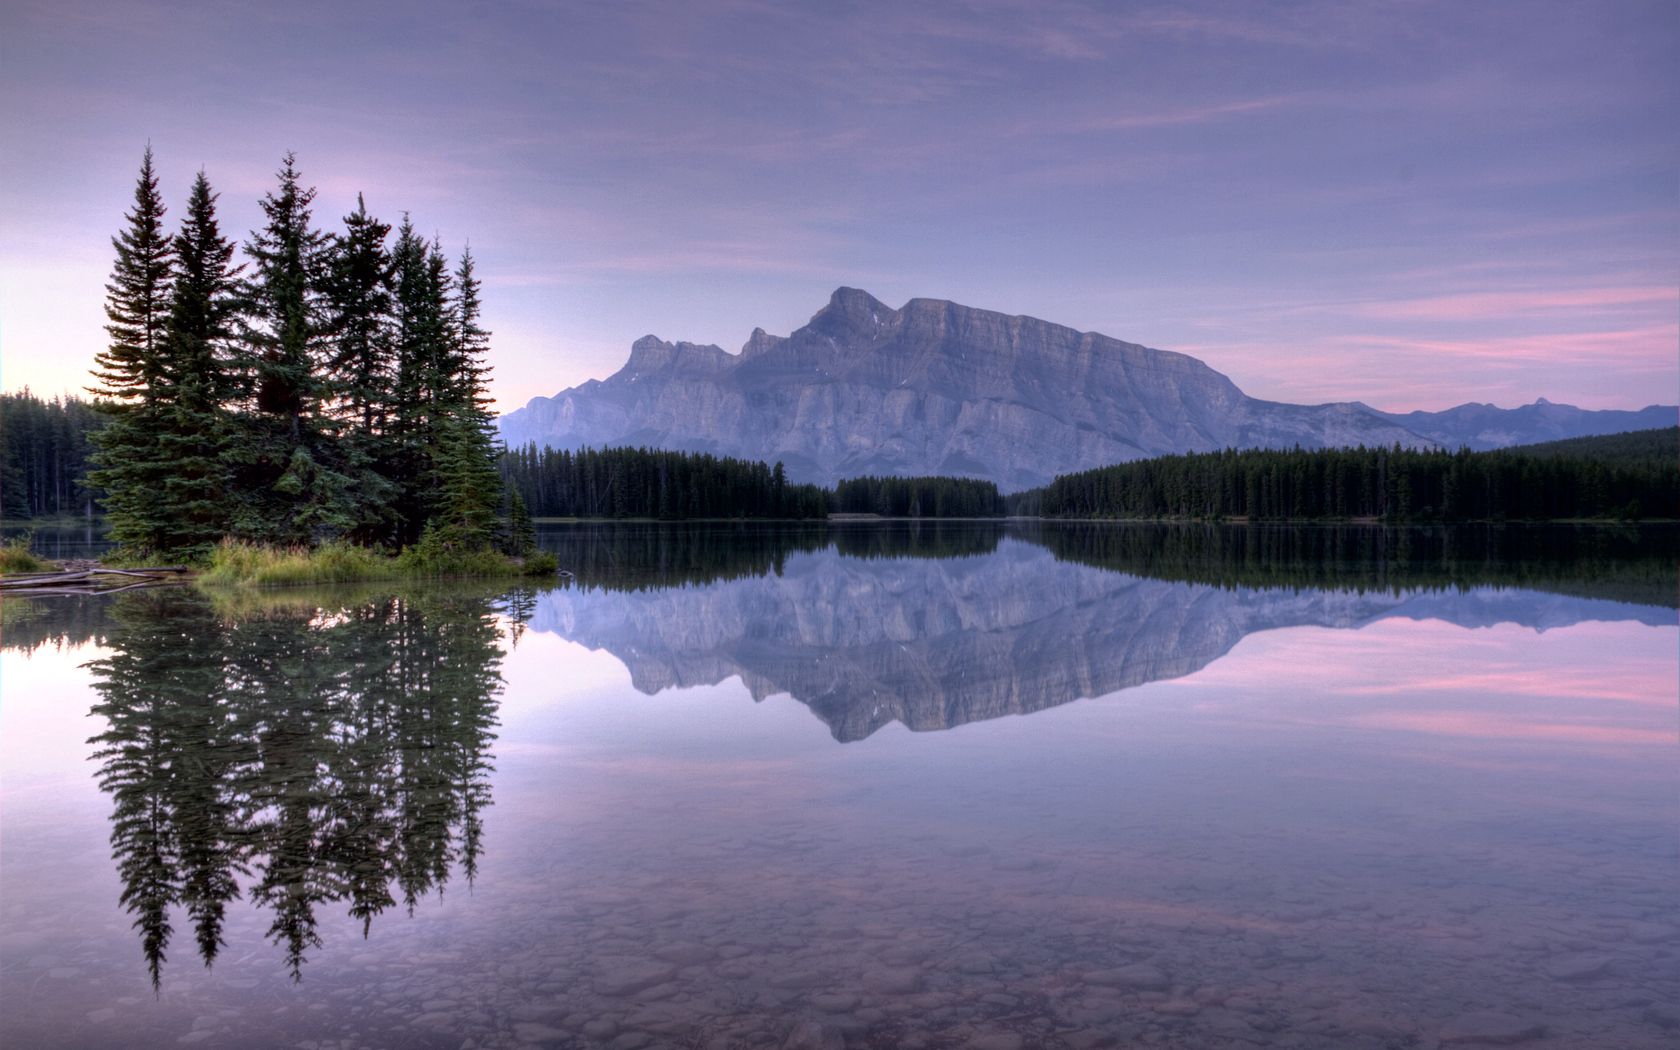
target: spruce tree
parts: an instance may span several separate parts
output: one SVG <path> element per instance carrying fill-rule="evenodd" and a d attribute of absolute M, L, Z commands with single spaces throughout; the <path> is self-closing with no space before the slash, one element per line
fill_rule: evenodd
<path fill-rule="evenodd" d="M 394 405 L 390 428 L 391 476 L 397 488 L 393 501 L 396 514 L 395 539 L 401 546 L 417 541 L 427 518 L 427 494 L 430 480 L 429 436 L 434 415 L 430 397 L 436 339 L 440 329 L 442 304 L 429 279 L 427 246 L 405 213 L 392 250 L 394 377 Z"/>
<path fill-rule="evenodd" d="M 394 482 L 396 452 L 389 428 L 396 409 L 394 352 L 392 342 L 392 260 L 385 243 L 392 227 L 368 214 L 363 197 L 358 193 L 357 210 L 344 218 L 345 230 L 332 240 L 325 280 L 330 358 L 327 371 L 338 429 L 343 472 L 353 480 L 353 536 L 364 541 L 387 541 L 395 514 L 390 503 L 398 488 Z"/>
<path fill-rule="evenodd" d="M 175 239 L 177 273 L 171 290 L 167 350 L 162 370 L 165 389 L 157 439 L 169 472 L 157 497 L 156 510 L 163 523 L 162 548 L 192 556 L 205 554 L 231 528 L 225 458 L 230 438 L 230 421 L 222 406 L 233 392 L 227 364 L 233 346 L 237 277 L 242 267 L 233 265 L 234 244 L 222 236 L 215 212 L 216 196 L 202 170 L 194 181 L 183 226 Z"/>
<path fill-rule="evenodd" d="M 244 362 L 253 411 L 238 443 L 234 464 L 239 499 L 237 531 L 244 536 L 271 542 L 299 543 L 352 529 L 357 523 L 353 495 L 354 480 L 340 470 L 323 402 L 330 395 L 320 368 L 326 349 L 323 294 L 326 236 L 312 226 L 311 206 L 316 190 L 303 187 L 293 154 L 287 154 L 278 173 L 279 185 L 259 202 L 267 221 L 245 244 L 252 270 L 244 285 Z"/>
<path fill-rule="evenodd" d="M 526 557 L 536 550 L 535 528 L 527 505 L 518 488 L 510 485 L 506 488 L 505 501 L 508 511 L 503 548 L 505 553 L 519 557 Z"/>
<path fill-rule="evenodd" d="M 356 211 L 344 218 L 345 230 L 334 239 L 326 290 L 331 312 L 332 373 L 347 421 L 364 434 L 379 434 L 385 427 L 392 399 L 393 366 L 390 325 L 393 300 L 391 288 L 392 262 L 386 243 L 392 227 L 368 214 L 362 195 L 358 194 Z"/>
<path fill-rule="evenodd" d="M 303 187 L 293 154 L 287 153 L 278 172 L 279 187 L 265 195 L 260 205 L 268 222 L 261 230 L 253 231 L 244 249 L 252 261 L 252 273 L 245 285 L 247 319 L 246 336 L 251 354 L 249 362 L 255 377 L 255 409 L 281 423 L 293 443 L 302 443 L 323 390 L 315 365 L 322 351 L 322 283 L 327 241 L 325 235 L 313 228 L 310 208 L 317 190 Z"/>
<path fill-rule="evenodd" d="M 451 314 L 451 329 L 447 344 L 450 356 L 442 379 L 449 383 L 446 401 L 448 415 L 459 422 L 459 447 L 455 454 L 459 461 L 451 468 L 471 474 L 467 486 L 480 504 L 471 513 L 494 522 L 502 488 L 497 463 L 495 422 L 488 390 L 489 367 L 486 363 L 490 333 L 481 326 L 480 280 L 476 277 L 472 252 L 466 248 L 451 281 L 454 291 Z"/>
<path fill-rule="evenodd" d="M 158 402 L 165 385 L 164 367 L 169 321 L 169 293 L 174 271 L 174 247 L 162 224 L 166 210 L 159 192 L 151 148 L 147 146 L 137 180 L 132 209 L 124 215 L 128 226 L 112 240 L 117 256 L 107 288 L 108 347 L 96 357 L 95 386 L 90 389 L 112 422 L 95 436 L 97 469 L 88 475 L 91 483 L 107 490 L 105 504 L 114 540 L 135 552 L 167 549 L 166 524 L 156 502 L 171 469 L 157 440 L 165 410 Z"/>
<path fill-rule="evenodd" d="M 162 226 L 166 209 L 160 196 L 151 147 L 147 145 L 135 187 L 133 208 L 123 216 L 129 226 L 111 240 L 117 257 L 107 286 L 106 327 L 110 340 L 106 350 L 97 355 L 94 376 L 100 385 L 92 390 L 100 397 L 126 404 L 144 400 L 159 378 L 159 368 L 166 335 L 174 245 Z"/>

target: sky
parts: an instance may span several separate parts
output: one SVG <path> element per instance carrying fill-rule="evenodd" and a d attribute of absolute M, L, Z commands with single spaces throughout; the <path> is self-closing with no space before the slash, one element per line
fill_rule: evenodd
<path fill-rule="evenodd" d="M 618 369 L 642 334 L 739 348 L 755 326 L 783 335 L 806 322 L 841 284 L 863 288 L 892 305 L 925 296 L 1031 316 L 1201 358 L 1254 396 L 1298 402 L 1357 400 L 1398 412 L 1481 400 L 1509 407 L 1541 397 L 1602 409 L 1680 400 L 1680 2 L 1221 3 L 873 2 L 295 3 L 8 0 L 0 9 L 0 387 L 76 392 L 103 341 L 103 289 L 142 151 L 150 142 L 175 219 L 200 168 L 219 192 L 224 229 L 243 238 L 286 150 L 317 189 L 316 222 L 335 230 L 359 193 L 387 221 L 406 212 L 453 255 L 469 242 L 482 274 L 496 397 L 502 411 Z"/>

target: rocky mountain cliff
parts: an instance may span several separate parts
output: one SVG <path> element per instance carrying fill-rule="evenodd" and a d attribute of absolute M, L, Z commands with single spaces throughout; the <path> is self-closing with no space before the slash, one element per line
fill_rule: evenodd
<path fill-rule="evenodd" d="M 991 478 L 1007 491 L 1036 486 L 1061 473 L 1167 453 L 1253 447 L 1456 444 L 1455 435 L 1469 427 L 1482 447 L 1611 430 L 1575 430 L 1525 438 L 1521 419 L 1508 424 L 1468 415 L 1469 405 L 1443 413 L 1384 414 L 1362 404 L 1292 405 L 1249 398 L 1225 376 L 1195 359 L 1045 322 L 931 299 L 913 299 L 896 311 L 858 289 L 840 288 L 806 326 L 783 338 L 756 329 L 739 353 L 647 336 L 635 342 L 628 363 L 616 373 L 532 402 L 501 419 L 502 436 L 513 446 L 533 442 L 559 448 L 641 445 L 784 462 L 793 480 L 825 483 L 863 474 L 951 474 Z"/>

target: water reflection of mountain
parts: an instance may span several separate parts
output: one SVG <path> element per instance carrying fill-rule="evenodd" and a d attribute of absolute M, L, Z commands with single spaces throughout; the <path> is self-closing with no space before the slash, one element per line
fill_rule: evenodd
<path fill-rule="evenodd" d="M 1164 580 L 1093 567 L 1048 544 L 994 537 L 991 553 L 957 559 L 856 558 L 825 550 L 783 557 L 776 572 L 713 583 L 620 592 L 585 585 L 541 596 L 530 626 L 612 653 L 627 665 L 636 688 L 647 693 L 740 677 L 756 699 L 784 692 L 807 704 L 841 741 L 859 740 L 895 720 L 914 730 L 937 730 L 998 716 L 1030 712 L 1193 672 L 1219 658 L 1250 632 L 1301 625 L 1355 628 L 1390 617 L 1435 618 L 1470 627 L 1507 622 L 1543 629 L 1593 619 L 1632 619 L 1655 624 L 1674 623 L 1671 609 L 1531 590 L 1385 586 L 1374 576 L 1366 588 L 1262 587 Z"/>
<path fill-rule="evenodd" d="M 198 952 L 208 965 L 222 948 L 226 906 L 243 895 L 273 916 L 269 929 L 295 979 L 311 949 L 320 946 L 319 909 L 340 904 L 367 929 L 377 915 L 400 902 L 408 908 L 446 883 L 457 866 L 470 881 L 480 849 L 482 811 L 489 803 L 488 756 L 500 687 L 498 631 L 487 600 L 469 595 L 433 595 L 321 605 L 294 599 L 287 607 L 227 610 L 189 588 L 129 593 L 105 603 L 107 656 L 90 664 L 108 729 L 95 739 L 101 786 L 113 801 L 111 844 L 123 885 L 122 902 L 133 918 L 155 984 L 179 919 L 191 925 Z"/>

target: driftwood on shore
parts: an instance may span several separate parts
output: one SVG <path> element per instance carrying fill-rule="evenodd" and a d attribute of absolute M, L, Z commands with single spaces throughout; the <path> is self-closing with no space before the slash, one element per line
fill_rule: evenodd
<path fill-rule="evenodd" d="M 163 566 L 120 569 L 95 566 L 90 568 L 8 575 L 0 578 L 0 594 L 12 595 L 85 593 L 103 593 L 170 582 L 171 578 L 191 571 L 187 566 Z"/>

